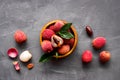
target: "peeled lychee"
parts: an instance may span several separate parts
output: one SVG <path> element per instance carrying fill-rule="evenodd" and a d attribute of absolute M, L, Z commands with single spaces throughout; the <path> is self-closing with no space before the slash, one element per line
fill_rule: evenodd
<path fill-rule="evenodd" d="M 108 62 L 110 60 L 111 56 L 109 51 L 104 51 L 100 52 L 100 53 L 99 57 L 101 62 Z"/>
<path fill-rule="evenodd" d="M 106 39 L 103 37 L 99 37 L 95 38 L 92 42 L 93 47 L 97 49 L 99 49 L 103 47 L 106 43 Z"/>
<path fill-rule="evenodd" d="M 50 40 L 52 35 L 55 34 L 53 30 L 49 29 L 45 29 L 42 33 L 42 35 L 43 39 Z"/>
<path fill-rule="evenodd" d="M 26 41 L 27 40 L 27 36 L 26 35 L 23 31 L 19 30 L 17 30 L 14 34 L 14 38 L 17 43 L 22 43 Z"/>
<path fill-rule="evenodd" d="M 73 38 L 69 39 L 64 39 L 64 44 L 69 44 L 71 48 L 74 44 L 75 40 L 74 38 Z"/>
<path fill-rule="evenodd" d="M 32 54 L 27 50 L 23 52 L 22 52 L 19 57 L 19 59 L 23 62 L 27 62 L 32 58 Z"/>
<path fill-rule="evenodd" d="M 70 50 L 70 46 L 68 45 L 63 45 L 59 48 L 58 49 L 58 53 L 63 55 L 64 54 L 68 53 Z"/>
<path fill-rule="evenodd" d="M 93 58 L 92 52 L 89 50 L 87 50 L 83 52 L 82 55 L 82 62 L 88 63 L 92 61 L 92 56 Z"/>
<path fill-rule="evenodd" d="M 61 31 L 59 30 L 63 27 L 64 23 L 62 21 L 58 21 L 53 25 L 48 28 L 52 30 L 55 32 Z"/>
<path fill-rule="evenodd" d="M 41 43 L 42 50 L 46 53 L 51 53 L 49 52 L 53 51 L 52 43 L 48 40 L 43 40 L 42 45 Z"/>

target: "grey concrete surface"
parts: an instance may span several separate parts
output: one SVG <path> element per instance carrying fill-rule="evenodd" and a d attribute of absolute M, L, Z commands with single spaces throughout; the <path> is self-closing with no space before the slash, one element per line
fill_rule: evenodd
<path fill-rule="evenodd" d="M 120 0 L 0 0 L 0 80 L 120 80 Z M 77 47 L 73 53 L 69 56 L 64 59 L 58 60 L 52 60 L 46 63 L 39 63 L 38 61 L 40 57 L 43 53 L 40 47 L 39 42 L 39 33 L 43 25 L 49 21 L 53 20 L 55 19 L 61 19 L 65 20 L 69 22 L 72 22 L 78 32 L 79 40 Z M 30 50 L 33 55 L 33 57 L 31 61 L 35 64 L 35 67 L 31 70 L 26 69 L 26 64 L 25 64 L 19 61 L 20 62 L 21 70 L 20 72 L 16 72 L 13 67 L 12 62 L 16 60 L 19 60 L 19 58 L 15 59 L 11 59 L 6 55 L 7 50 L 12 47 L 16 47 L 19 51 L 19 55 L 22 51 L 26 50 Z M 102 36 L 106 37 L 107 41 L 107 43 L 105 47 L 98 51 L 94 50 L 91 46 L 91 42 L 93 38 L 98 36 Z M 21 45 L 16 44 L 13 37 L 14 32 L 18 29 L 19 29 L 23 30 L 28 36 L 28 40 L 25 44 Z M 81 63 L 81 56 L 82 52 L 87 49 L 92 50 L 93 54 L 93 62 L 87 65 Z M 107 50 L 111 52 L 111 60 L 109 63 L 105 64 L 101 64 L 99 61 L 98 56 L 100 51 L 102 51 L 103 50 Z M 85 29 L 85 25 L 90 25 L 92 28 L 94 32 L 94 36 L 91 38 L 86 35 Z"/>

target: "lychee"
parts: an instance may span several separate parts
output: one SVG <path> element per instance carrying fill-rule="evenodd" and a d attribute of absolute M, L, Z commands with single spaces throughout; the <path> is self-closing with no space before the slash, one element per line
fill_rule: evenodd
<path fill-rule="evenodd" d="M 22 43 L 26 41 L 27 40 L 27 36 L 26 35 L 23 31 L 19 30 L 17 30 L 14 34 L 14 38 L 17 43 Z"/>
<path fill-rule="evenodd" d="M 53 25 L 48 28 L 52 30 L 55 32 L 61 31 L 59 30 L 63 27 L 64 23 L 62 21 L 58 21 Z"/>
<path fill-rule="evenodd" d="M 74 38 L 73 38 L 69 39 L 64 39 L 64 44 L 69 44 L 71 48 L 74 44 L 75 40 Z"/>
<path fill-rule="evenodd" d="M 63 45 L 59 48 L 58 49 L 58 53 L 63 55 L 64 54 L 68 53 L 70 50 L 70 46 L 68 45 Z"/>
<path fill-rule="evenodd" d="M 100 53 L 99 57 L 101 62 L 108 62 L 110 60 L 111 56 L 109 51 L 104 51 L 100 52 Z"/>
<path fill-rule="evenodd" d="M 56 35 L 53 35 L 51 38 L 51 42 L 53 47 L 60 47 L 63 43 L 63 39 L 60 37 Z"/>
<path fill-rule="evenodd" d="M 103 37 L 95 37 L 97 38 L 93 39 L 92 44 L 94 48 L 99 49 L 103 47 L 106 43 L 106 39 Z"/>
<path fill-rule="evenodd" d="M 85 50 L 82 54 L 82 62 L 88 63 L 92 61 L 92 56 L 93 58 L 92 52 L 89 50 Z"/>
<path fill-rule="evenodd" d="M 49 29 L 45 29 L 42 33 L 42 35 L 43 39 L 50 40 L 52 35 L 55 34 L 53 30 Z"/>
<path fill-rule="evenodd" d="M 52 43 L 48 40 L 43 40 L 43 41 L 41 45 L 42 50 L 46 53 L 51 53 L 49 52 L 53 51 Z"/>

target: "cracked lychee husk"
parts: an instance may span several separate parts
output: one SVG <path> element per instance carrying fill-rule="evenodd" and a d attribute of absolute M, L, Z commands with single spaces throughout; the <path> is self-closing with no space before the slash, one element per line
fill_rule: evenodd
<path fill-rule="evenodd" d="M 18 61 L 14 61 L 13 64 L 16 71 L 19 71 L 20 70 L 20 66 Z"/>
<path fill-rule="evenodd" d="M 60 47 L 63 43 L 63 39 L 60 37 L 56 35 L 53 35 L 51 38 L 51 42 L 53 47 Z"/>
<path fill-rule="evenodd" d="M 45 29 L 42 33 L 42 36 L 44 40 L 50 40 L 53 34 L 54 35 L 55 34 L 53 30 L 49 29 Z"/>
<path fill-rule="evenodd" d="M 43 41 L 41 45 L 42 50 L 46 53 L 51 53 L 49 52 L 53 51 L 52 43 L 48 40 L 43 40 Z"/>

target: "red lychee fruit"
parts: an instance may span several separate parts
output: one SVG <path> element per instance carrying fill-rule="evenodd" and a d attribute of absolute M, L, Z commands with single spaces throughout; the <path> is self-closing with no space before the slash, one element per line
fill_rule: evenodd
<path fill-rule="evenodd" d="M 48 29 L 54 30 L 52 31 L 56 32 L 54 31 L 55 27 L 54 25 L 50 25 Z"/>
<path fill-rule="evenodd" d="M 106 39 L 103 37 L 95 37 L 97 38 L 93 39 L 92 44 L 94 48 L 99 49 L 103 47 L 106 43 Z"/>
<path fill-rule="evenodd" d="M 52 35 L 55 34 L 53 30 L 49 29 L 45 29 L 42 33 L 42 35 L 43 39 L 50 40 Z"/>
<path fill-rule="evenodd" d="M 14 34 L 14 38 L 17 43 L 22 43 L 26 41 L 27 39 L 27 37 L 25 33 L 21 30 L 17 30 Z"/>
<path fill-rule="evenodd" d="M 71 48 L 74 44 L 75 40 L 74 38 L 73 38 L 69 39 L 64 39 L 64 44 L 69 44 Z"/>
<path fill-rule="evenodd" d="M 62 21 L 58 21 L 53 25 L 48 28 L 52 30 L 55 32 L 61 31 L 59 30 L 63 27 L 64 23 Z"/>
<path fill-rule="evenodd" d="M 42 44 L 41 45 L 42 50 L 46 53 L 49 53 L 54 50 L 53 49 L 51 42 L 48 40 L 43 40 Z"/>
<path fill-rule="evenodd" d="M 101 62 L 108 62 L 110 60 L 111 56 L 109 51 L 102 51 L 101 53 L 100 51 L 99 57 Z"/>
<path fill-rule="evenodd" d="M 82 62 L 88 63 L 92 61 L 92 56 L 93 58 L 92 52 L 89 50 L 85 50 L 82 54 Z"/>
<path fill-rule="evenodd" d="M 70 50 L 70 46 L 68 45 L 63 45 L 59 48 L 58 49 L 58 53 L 63 55 L 69 52 Z"/>

